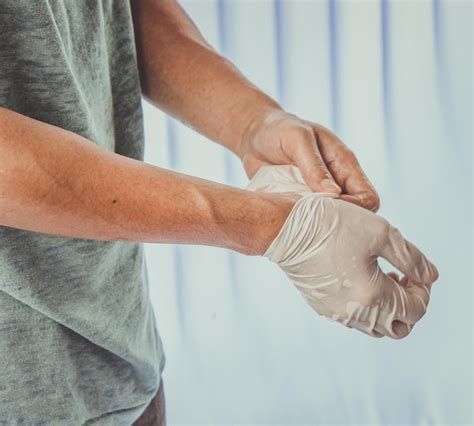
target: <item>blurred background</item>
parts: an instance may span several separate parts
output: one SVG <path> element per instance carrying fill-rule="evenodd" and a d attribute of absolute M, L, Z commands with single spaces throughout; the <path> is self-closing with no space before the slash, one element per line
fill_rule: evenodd
<path fill-rule="evenodd" d="M 441 271 L 427 315 L 405 340 L 373 339 L 316 315 L 279 270 L 266 259 L 245 257 L 222 249 L 191 246 L 149 245 L 147 255 L 152 297 L 167 359 L 164 376 L 169 424 L 416 424 L 472 424 L 472 288 L 473 190 L 472 186 L 473 98 L 473 4 L 470 0 L 344 1 L 308 0 L 188 0 L 180 2 L 213 46 L 232 61 L 254 82 L 292 112 L 333 129 L 354 152 L 381 195 L 381 213 L 431 258 Z M 237 157 L 145 104 L 148 163 L 244 188 L 248 180 Z"/>

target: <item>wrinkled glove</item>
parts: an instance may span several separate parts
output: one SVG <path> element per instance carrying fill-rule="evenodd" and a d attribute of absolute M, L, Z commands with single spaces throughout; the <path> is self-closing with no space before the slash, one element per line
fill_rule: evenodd
<path fill-rule="evenodd" d="M 432 283 L 438 278 L 438 271 L 415 246 L 403 238 L 400 232 L 380 216 L 362 208 L 327 194 L 313 193 L 306 185 L 298 168 L 291 166 L 266 166 L 261 168 L 253 178 L 247 188 L 254 191 L 297 193 L 301 195 L 289 215 L 279 233 L 264 254 L 284 271 L 314 310 L 331 320 L 337 321 L 375 337 L 388 336 L 394 338 L 405 337 L 426 312 Z M 377 263 L 377 256 L 382 256 L 407 276 L 400 283 L 384 273 Z"/>

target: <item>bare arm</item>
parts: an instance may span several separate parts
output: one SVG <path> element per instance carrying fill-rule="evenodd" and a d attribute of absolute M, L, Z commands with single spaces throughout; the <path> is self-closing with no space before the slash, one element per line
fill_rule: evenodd
<path fill-rule="evenodd" d="M 299 167 L 306 182 L 313 191 L 341 194 L 341 198 L 371 210 L 378 210 L 379 204 L 377 193 L 362 170 L 354 154 L 331 131 L 316 123 L 301 119 L 285 111 L 272 99 L 247 80 L 231 63 L 217 53 L 204 39 L 192 21 L 175 0 L 131 0 L 142 90 L 143 95 L 152 103 L 213 140 L 225 146 L 239 156 L 249 177 L 253 177 L 262 166 L 290 164 Z"/>
<path fill-rule="evenodd" d="M 200 244 L 225 247 L 247 254 L 261 254 L 276 235 L 292 207 L 293 202 L 269 195 L 265 196 L 158 168 L 126 157 L 104 151 L 91 142 L 78 135 L 5 109 L 0 108 L 0 225 L 56 235 L 89 239 Z"/>
<path fill-rule="evenodd" d="M 174 0 L 152 0 L 148 1 L 132 0 L 132 6 L 142 88 L 143 95 L 152 103 L 213 140 L 238 153 L 241 140 L 252 121 L 263 117 L 268 111 L 281 108 L 275 101 L 263 93 L 243 76 L 234 65 L 218 54 L 205 40 L 197 28 L 178 3 Z"/>

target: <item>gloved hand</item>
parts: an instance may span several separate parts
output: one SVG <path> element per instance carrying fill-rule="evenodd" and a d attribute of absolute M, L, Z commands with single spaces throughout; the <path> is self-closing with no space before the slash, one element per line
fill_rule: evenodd
<path fill-rule="evenodd" d="M 293 166 L 265 166 L 260 169 L 246 188 L 255 191 L 297 193 L 301 195 L 277 236 L 263 255 L 277 263 L 292 281 L 310 305 L 320 314 L 366 333 L 375 337 L 388 336 L 394 338 L 405 337 L 426 312 L 432 283 L 438 278 L 437 270 L 416 247 L 404 239 L 399 231 L 381 217 L 367 210 L 327 194 L 314 193 L 306 186 L 299 169 Z M 377 262 L 377 256 L 382 256 L 407 276 L 400 282 L 382 272 Z"/>

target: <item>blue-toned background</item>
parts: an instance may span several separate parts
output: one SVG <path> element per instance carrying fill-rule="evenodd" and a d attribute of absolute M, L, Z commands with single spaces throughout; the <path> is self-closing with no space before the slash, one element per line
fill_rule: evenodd
<path fill-rule="evenodd" d="M 332 128 L 354 151 L 382 197 L 381 212 L 439 266 L 440 274 L 427 315 L 406 340 L 372 339 L 315 315 L 281 272 L 264 259 L 244 257 L 224 250 L 205 247 L 149 245 L 147 255 L 156 314 L 168 358 L 164 375 L 169 423 L 324 424 L 472 424 L 472 224 L 473 6 L 472 1 L 316 1 L 223 1 L 189 0 L 181 2 L 211 44 L 232 60 L 252 80 L 292 112 Z M 146 105 L 147 162 L 232 185 L 245 186 L 248 181 L 238 160 L 218 146 Z"/>

